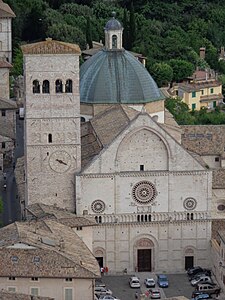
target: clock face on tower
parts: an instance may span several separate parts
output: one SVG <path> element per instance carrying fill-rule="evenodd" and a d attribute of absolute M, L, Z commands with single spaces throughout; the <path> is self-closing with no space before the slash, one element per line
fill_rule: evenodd
<path fill-rule="evenodd" d="M 53 152 L 50 157 L 49 160 L 49 164 L 52 170 L 56 171 L 54 172 L 63 173 L 70 169 L 71 163 L 71 157 L 69 153 L 68 153 L 64 150 L 58 150 L 54 152 Z"/>

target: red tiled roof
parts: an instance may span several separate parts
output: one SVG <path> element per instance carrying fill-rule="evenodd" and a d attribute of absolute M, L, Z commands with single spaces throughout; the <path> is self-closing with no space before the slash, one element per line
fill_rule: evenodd
<path fill-rule="evenodd" d="M 12 66 L 8 61 L 4 60 L 0 60 L 0 68 L 12 68 Z"/>
<path fill-rule="evenodd" d="M 11 8 L 10 9 L 9 5 L 5 3 L 1 0 L 0 1 L 0 18 L 11 17 L 15 17 L 15 15 Z"/>

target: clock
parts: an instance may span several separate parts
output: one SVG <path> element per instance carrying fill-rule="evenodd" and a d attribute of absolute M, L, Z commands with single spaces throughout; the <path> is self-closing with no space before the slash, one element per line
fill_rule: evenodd
<path fill-rule="evenodd" d="M 52 170 L 59 173 L 63 173 L 70 169 L 71 163 L 71 157 L 69 153 L 64 150 L 58 150 L 54 152 L 53 152 L 50 157 L 49 160 L 49 164 Z"/>

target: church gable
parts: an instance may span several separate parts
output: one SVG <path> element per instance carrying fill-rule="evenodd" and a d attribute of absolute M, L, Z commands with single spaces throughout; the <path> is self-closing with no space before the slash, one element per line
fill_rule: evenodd
<path fill-rule="evenodd" d="M 146 113 L 142 113 L 137 116 L 111 143 L 107 148 L 105 147 L 100 153 L 82 173 L 107 173 L 131 171 L 160 171 L 164 170 L 171 171 L 201 171 L 205 168 L 179 144 L 157 123 Z"/>
<path fill-rule="evenodd" d="M 118 150 L 116 160 L 117 158 L 118 166 L 120 171 L 135 171 L 139 170 L 144 171 L 168 170 L 169 164 L 168 166 L 169 157 L 168 150 L 165 144 L 159 136 L 152 131 L 148 127 L 144 127 L 135 131 L 133 131 L 124 138 L 120 144 Z"/>

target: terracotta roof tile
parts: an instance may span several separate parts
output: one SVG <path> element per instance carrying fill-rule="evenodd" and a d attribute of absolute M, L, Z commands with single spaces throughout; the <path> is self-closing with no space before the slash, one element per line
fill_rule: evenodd
<path fill-rule="evenodd" d="M 12 68 L 12 66 L 8 61 L 0 59 L 0 68 Z"/>
<path fill-rule="evenodd" d="M 31 277 L 31 275 L 35 277 L 50 277 L 95 278 L 100 276 L 99 267 L 98 263 L 91 252 L 85 244 L 72 229 L 53 220 L 43 220 L 45 221 L 16 222 L 0 229 L 0 276 L 24 276 Z"/>
<path fill-rule="evenodd" d="M 15 17 L 15 15 L 11 8 L 10 8 L 8 4 L 5 3 L 1 0 L 0 1 L 0 18 L 10 17 L 12 17 L 10 18 Z"/>
<path fill-rule="evenodd" d="M 39 296 L 34 296 L 20 293 L 10 292 L 5 290 L 1 290 L 0 293 L 0 299 L 3 300 L 54 300 L 54 298 Z"/>
<path fill-rule="evenodd" d="M 23 54 L 70 54 L 76 54 L 80 55 L 81 51 L 78 45 L 54 40 L 50 39 L 52 38 L 48 38 L 44 41 L 30 44 L 22 45 L 21 48 L 23 52 Z"/>

